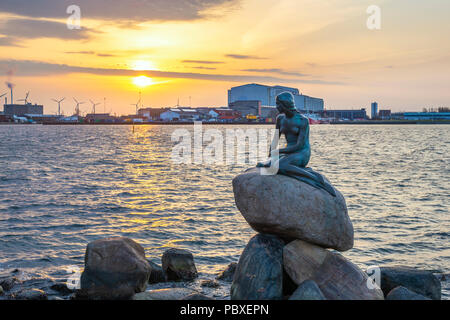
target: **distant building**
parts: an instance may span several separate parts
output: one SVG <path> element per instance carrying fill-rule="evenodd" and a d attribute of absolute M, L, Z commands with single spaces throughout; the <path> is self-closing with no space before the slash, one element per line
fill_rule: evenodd
<path fill-rule="evenodd" d="M 403 118 L 406 120 L 450 120 L 450 112 L 407 112 L 403 113 Z"/>
<path fill-rule="evenodd" d="M 234 102 L 243 101 L 259 101 L 262 106 L 269 106 L 276 107 L 276 96 L 283 92 L 289 92 L 293 94 L 296 106 L 299 111 L 315 112 L 319 112 L 323 111 L 324 107 L 323 99 L 315 98 L 303 95 L 295 88 L 280 86 L 269 86 L 257 84 L 248 84 L 240 86 L 234 87 L 228 90 L 228 104 L 230 108 Z"/>
<path fill-rule="evenodd" d="M 328 117 L 336 119 L 356 120 L 357 119 L 367 119 L 366 108 L 361 108 L 363 109 L 355 110 L 326 110 L 324 113 L 325 117 Z"/>
<path fill-rule="evenodd" d="M 87 114 L 85 118 L 86 122 L 93 123 L 114 123 L 116 120 L 116 118 L 107 113 L 98 114 L 96 113 L 94 114 Z"/>
<path fill-rule="evenodd" d="M 260 114 L 260 110 L 262 105 L 260 100 L 240 100 L 229 103 L 229 108 L 238 112 L 240 112 L 243 117 L 245 117 L 248 115 L 258 115 Z"/>
<path fill-rule="evenodd" d="M 379 110 L 378 115 L 379 118 L 383 120 L 387 120 L 391 118 L 391 110 L 385 109 L 387 110 Z"/>
<path fill-rule="evenodd" d="M 19 116 L 23 116 L 26 114 L 43 114 L 43 105 L 40 105 L 28 103 L 26 104 L 5 104 L 4 107 L 4 115 L 14 116 L 13 115 Z"/>
<path fill-rule="evenodd" d="M 219 108 L 221 109 L 217 109 L 213 110 L 218 114 L 217 118 L 220 120 L 234 120 L 238 119 L 242 117 L 242 114 L 238 111 L 232 109 L 226 108 Z"/>
<path fill-rule="evenodd" d="M 53 115 L 34 114 L 25 114 L 24 117 L 37 123 L 52 122 L 57 122 L 61 120 L 63 116 Z"/>
<path fill-rule="evenodd" d="M 138 115 L 141 116 L 145 117 L 149 120 L 158 120 L 160 119 L 160 115 L 164 112 L 167 111 L 167 108 L 142 108 L 138 110 Z"/>
<path fill-rule="evenodd" d="M 378 104 L 377 102 L 373 102 L 372 104 L 371 102 L 371 119 L 374 119 L 378 117 Z"/>
<path fill-rule="evenodd" d="M 14 122 L 13 118 L 12 117 L 12 116 L 0 114 L 0 122 Z"/>
<path fill-rule="evenodd" d="M 274 120 L 277 116 L 279 112 L 278 111 L 276 107 L 268 106 L 261 106 L 259 110 L 259 117 L 266 119 L 270 119 Z"/>
<path fill-rule="evenodd" d="M 171 108 L 160 114 L 160 119 L 163 121 L 196 121 L 201 119 L 202 118 L 202 114 L 195 109 L 183 108 Z"/>

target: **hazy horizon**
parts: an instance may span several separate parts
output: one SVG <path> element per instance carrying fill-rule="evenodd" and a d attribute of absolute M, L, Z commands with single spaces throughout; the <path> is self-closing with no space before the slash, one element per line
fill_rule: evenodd
<path fill-rule="evenodd" d="M 69 0 L 3 0 L 0 4 L 0 56 L 1 94 L 6 93 L 9 103 L 9 90 L 4 82 L 14 83 L 14 100 L 23 99 L 30 90 L 29 102 L 44 104 L 46 114 L 56 113 L 58 105 L 52 99 L 67 98 L 61 105 L 65 115 L 72 114 L 76 105 L 72 98 L 87 102 L 80 107 L 83 112 L 90 112 L 92 108 L 89 100 L 100 103 L 96 110 L 122 114 L 133 114 L 141 90 L 143 107 L 174 107 L 179 99 L 180 105 L 198 107 L 218 107 L 227 105 L 227 90 L 233 86 L 249 83 L 295 87 L 303 94 L 323 98 L 327 109 L 369 109 L 371 101 L 377 101 L 380 108 L 394 111 L 420 111 L 425 107 L 450 107 L 450 44 L 445 35 L 450 33 L 450 2 L 442 0 L 421 1 L 417 0 L 330 0 L 326 1 L 308 0 L 142 0 L 122 1 L 116 0 L 76 1 L 81 10 L 81 29 L 70 30 L 67 26 Z M 366 11 L 372 4 L 380 8 L 380 30 L 371 30 L 366 26 L 371 14 Z"/>

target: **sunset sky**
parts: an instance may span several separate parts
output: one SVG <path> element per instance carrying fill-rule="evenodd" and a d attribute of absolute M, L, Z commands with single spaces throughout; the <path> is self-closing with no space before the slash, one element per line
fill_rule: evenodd
<path fill-rule="evenodd" d="M 192 106 L 226 106 L 228 88 L 245 83 L 276 84 L 295 87 L 307 95 L 323 98 L 327 109 L 370 107 L 370 102 L 378 101 L 381 109 L 389 108 L 395 111 L 420 110 L 424 107 L 450 107 L 450 1 L 446 0 L 216 0 L 33 0 L 0 0 L 0 73 L 2 77 L 0 95 L 9 92 L 4 82 L 14 82 L 14 99 L 21 99 L 30 91 L 29 101 L 45 105 L 45 113 L 56 113 L 57 105 L 52 99 L 67 97 L 62 105 L 65 115 L 74 113 L 74 98 L 87 102 L 80 107 L 83 112 L 91 112 L 90 99 L 101 104 L 96 111 L 103 112 L 103 99 L 106 98 L 106 113 L 132 114 L 141 90 L 144 107 L 164 107 L 176 105 L 178 97 L 181 105 L 188 106 L 191 97 Z M 68 30 L 66 9 L 73 3 L 81 8 L 81 30 Z M 366 11 L 371 4 L 381 8 L 381 30 L 368 30 L 366 23 L 370 15 Z"/>

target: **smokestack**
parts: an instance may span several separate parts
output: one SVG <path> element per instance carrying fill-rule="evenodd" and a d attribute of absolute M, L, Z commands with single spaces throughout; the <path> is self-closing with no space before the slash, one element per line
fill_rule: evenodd
<path fill-rule="evenodd" d="M 13 104 L 13 88 L 14 84 L 10 82 L 6 82 L 7 87 L 10 89 L 11 95 L 10 103 Z"/>

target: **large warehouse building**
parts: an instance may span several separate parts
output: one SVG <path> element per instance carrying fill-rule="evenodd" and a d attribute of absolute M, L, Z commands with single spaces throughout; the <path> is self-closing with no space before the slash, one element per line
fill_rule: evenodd
<path fill-rule="evenodd" d="M 324 103 L 323 99 L 310 97 L 302 94 L 295 88 L 280 86 L 269 86 L 257 84 L 247 84 L 240 86 L 234 87 L 228 90 L 228 104 L 231 108 L 232 104 L 237 101 L 246 101 L 251 100 L 256 101 L 260 101 L 262 106 L 270 106 L 274 107 L 276 104 L 276 96 L 283 92 L 287 91 L 292 93 L 294 97 L 296 106 L 299 111 L 312 112 L 320 112 L 324 110 Z"/>

